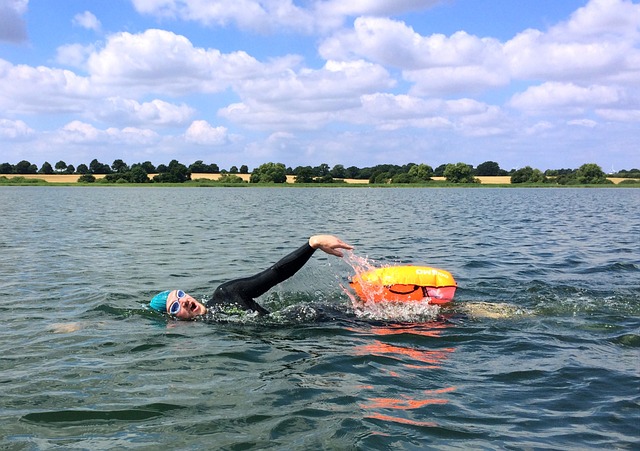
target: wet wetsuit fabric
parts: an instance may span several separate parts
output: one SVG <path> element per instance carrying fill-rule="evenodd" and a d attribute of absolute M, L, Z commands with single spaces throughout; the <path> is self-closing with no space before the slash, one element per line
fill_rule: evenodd
<path fill-rule="evenodd" d="M 215 290 L 212 297 L 206 304 L 207 308 L 219 306 L 234 306 L 246 310 L 252 310 L 264 315 L 270 313 L 254 300 L 276 285 L 292 276 L 303 267 L 316 250 L 307 243 L 286 256 L 269 268 L 257 274 L 250 277 L 232 280 L 221 285 Z"/>

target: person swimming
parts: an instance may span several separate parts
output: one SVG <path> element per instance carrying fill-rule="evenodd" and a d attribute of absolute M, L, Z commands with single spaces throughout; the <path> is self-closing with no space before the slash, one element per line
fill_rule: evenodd
<path fill-rule="evenodd" d="M 334 256 L 343 257 L 341 249 L 350 250 L 354 248 L 333 235 L 315 235 L 310 237 L 306 243 L 280 260 L 269 268 L 259 273 L 249 277 L 231 280 L 220 285 L 214 292 L 212 298 L 203 304 L 181 289 L 176 289 L 160 292 L 151 299 L 150 307 L 180 320 L 190 320 L 205 315 L 209 309 L 236 308 L 247 311 L 254 311 L 261 315 L 266 315 L 271 313 L 256 302 L 255 298 L 260 296 L 276 285 L 291 277 L 304 266 L 317 249 Z"/>

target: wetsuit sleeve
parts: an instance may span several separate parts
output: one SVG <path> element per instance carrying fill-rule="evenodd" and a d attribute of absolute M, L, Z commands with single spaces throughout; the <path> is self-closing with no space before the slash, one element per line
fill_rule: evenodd
<path fill-rule="evenodd" d="M 212 299 L 207 302 L 207 307 L 218 305 L 232 305 L 246 310 L 250 309 L 259 312 L 261 315 L 270 313 L 256 302 L 255 298 L 263 294 L 276 285 L 294 275 L 297 271 L 303 267 L 316 250 L 307 243 L 286 256 L 269 268 L 261 272 L 250 277 L 233 280 L 225 283 L 218 287 L 213 294 Z"/>

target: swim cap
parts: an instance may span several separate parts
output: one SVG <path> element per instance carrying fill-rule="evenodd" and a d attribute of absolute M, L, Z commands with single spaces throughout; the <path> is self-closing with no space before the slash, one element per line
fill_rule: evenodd
<path fill-rule="evenodd" d="M 158 311 L 162 312 L 166 312 L 166 303 L 168 296 L 171 292 L 170 290 L 168 291 L 164 291 L 159 293 L 152 298 L 150 302 L 150 307 Z"/>

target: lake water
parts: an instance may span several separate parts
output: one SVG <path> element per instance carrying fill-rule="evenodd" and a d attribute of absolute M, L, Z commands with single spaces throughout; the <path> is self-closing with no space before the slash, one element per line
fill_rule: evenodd
<path fill-rule="evenodd" d="M 640 189 L 481 189 L 38 187 L 0 187 L 0 281 L 3 324 L 0 330 L 0 449 L 290 449 L 638 449 L 640 445 Z M 241 317 L 224 323 L 176 322 L 148 310 L 147 300 L 158 291 L 179 287 L 205 299 L 220 282 L 262 270 L 298 246 L 313 233 L 334 233 L 357 247 L 344 261 L 318 252 L 300 272 L 259 300 L 276 313 L 270 318 Z M 363 260 L 376 266 L 411 262 L 450 270 L 459 284 L 454 305 L 443 309 L 353 309 L 343 287 Z M 334 305 L 345 314 L 324 322 L 278 315 L 295 304 Z"/>

